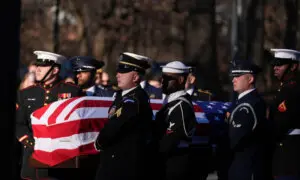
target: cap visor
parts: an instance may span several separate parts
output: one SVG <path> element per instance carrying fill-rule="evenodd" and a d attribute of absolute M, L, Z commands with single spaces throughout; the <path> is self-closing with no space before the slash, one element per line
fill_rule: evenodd
<path fill-rule="evenodd" d="M 133 71 L 133 70 L 129 68 L 127 69 L 118 68 L 117 71 L 119 73 L 127 73 Z"/>

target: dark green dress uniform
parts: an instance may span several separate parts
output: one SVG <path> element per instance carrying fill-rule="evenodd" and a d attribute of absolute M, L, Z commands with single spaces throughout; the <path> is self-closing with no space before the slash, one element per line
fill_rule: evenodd
<path fill-rule="evenodd" d="M 122 96 L 120 92 L 118 92 L 115 100 L 109 110 L 109 119 L 107 123 L 101 131 L 95 143 L 96 149 L 101 150 L 101 163 L 98 169 L 96 180 L 119 180 L 128 179 L 132 180 L 136 179 L 139 180 L 146 176 L 146 156 L 147 144 L 150 139 L 152 116 L 152 110 L 149 103 L 150 102 L 147 93 L 139 86 Z"/>
<path fill-rule="evenodd" d="M 34 142 L 30 116 L 32 112 L 48 104 L 61 99 L 65 99 L 78 96 L 82 94 L 80 88 L 75 85 L 66 83 L 58 78 L 54 83 L 48 85 L 38 84 L 29 87 L 18 92 L 17 108 L 16 113 L 16 135 L 20 142 L 24 145 L 22 166 L 21 175 L 22 178 L 35 179 L 36 177 L 36 172 L 35 168 L 29 167 L 28 160 L 33 151 Z"/>

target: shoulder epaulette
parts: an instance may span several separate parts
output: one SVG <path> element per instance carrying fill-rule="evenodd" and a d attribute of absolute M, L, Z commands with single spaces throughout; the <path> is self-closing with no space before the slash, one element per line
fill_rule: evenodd
<path fill-rule="evenodd" d="M 212 94 L 210 91 L 206 90 L 198 89 L 198 92 L 207 94 L 211 96 Z"/>
<path fill-rule="evenodd" d="M 112 86 L 112 89 L 116 91 L 121 90 L 116 86 Z"/>
<path fill-rule="evenodd" d="M 31 85 L 25 88 L 21 89 L 19 89 L 20 92 L 26 90 L 37 86 L 38 85 L 34 84 L 32 85 Z"/>

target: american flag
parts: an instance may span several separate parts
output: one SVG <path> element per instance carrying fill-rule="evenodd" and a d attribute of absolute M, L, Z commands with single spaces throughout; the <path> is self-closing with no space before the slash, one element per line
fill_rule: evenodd
<path fill-rule="evenodd" d="M 94 142 L 107 120 L 108 113 L 108 109 L 112 103 L 113 99 L 112 98 L 100 97 L 87 96 L 83 97 L 77 97 L 64 100 L 60 100 L 52 103 L 37 110 L 32 113 L 31 118 L 33 133 L 35 141 L 34 151 L 32 157 L 37 160 L 50 166 L 53 166 L 72 158 L 80 155 L 93 154 L 98 153 L 94 147 Z M 211 119 L 212 120 L 216 120 L 218 115 L 222 116 L 229 104 L 218 102 L 198 102 L 194 102 L 194 108 L 198 123 L 196 132 L 195 141 L 198 141 L 199 137 L 207 137 Z M 162 100 L 153 100 L 151 102 L 151 106 L 153 110 L 154 118 L 156 113 L 162 106 Z M 214 118 L 210 118 L 213 113 Z"/>

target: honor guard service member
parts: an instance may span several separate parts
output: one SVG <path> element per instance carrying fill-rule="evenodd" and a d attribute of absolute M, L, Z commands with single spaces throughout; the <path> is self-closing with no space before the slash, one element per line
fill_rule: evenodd
<path fill-rule="evenodd" d="M 185 84 L 189 71 L 189 67 L 178 61 L 174 61 L 162 66 L 162 88 L 163 92 L 166 96 L 163 106 L 157 113 L 155 119 L 157 133 L 155 133 L 158 144 L 158 161 L 160 161 L 157 171 L 161 171 L 159 179 L 168 179 L 166 180 L 183 179 L 189 177 L 190 164 L 189 151 L 189 146 L 192 140 L 192 136 L 195 130 L 196 120 L 193 106 L 190 95 L 185 90 Z"/>
<path fill-rule="evenodd" d="M 18 91 L 18 97 L 16 106 L 16 135 L 19 142 L 23 144 L 23 157 L 21 173 L 21 177 L 25 179 L 37 179 L 37 175 L 39 178 L 48 177 L 48 172 L 45 170 L 36 169 L 30 166 L 28 160 L 33 151 L 34 147 L 34 141 L 32 129 L 30 116 L 32 112 L 48 104 L 58 100 L 65 99 L 82 95 L 82 93 L 79 87 L 75 85 L 66 83 L 59 77 L 60 68 L 62 63 L 66 58 L 61 55 L 49 52 L 41 51 L 34 51 L 34 53 L 37 57 L 35 64 L 37 66 L 35 74 L 36 83 L 32 86 L 26 88 L 22 90 Z"/>
<path fill-rule="evenodd" d="M 140 84 L 141 78 L 144 74 L 146 69 L 150 67 L 148 61 L 149 58 L 134 53 L 124 52 L 120 56 L 116 75 L 118 86 L 122 91 L 118 92 L 112 105 L 109 109 L 108 121 L 104 126 L 95 142 L 95 148 L 101 151 L 100 165 L 96 177 L 97 180 L 122 180 L 127 179 L 134 180 L 134 179 L 138 180 L 147 178 L 146 170 L 147 148 L 151 133 L 151 126 L 153 113 L 150 104 L 149 98 L 146 92 L 141 88 Z"/>
<path fill-rule="evenodd" d="M 300 131 L 299 108 L 300 97 L 299 74 L 298 70 L 300 58 L 300 52 L 289 49 L 270 49 L 274 53 L 274 57 L 271 62 L 274 70 L 274 76 L 280 81 L 280 85 L 271 105 L 270 112 L 270 119 L 272 123 L 273 136 L 274 140 L 273 169 L 274 180 L 300 180 Z"/>
<path fill-rule="evenodd" d="M 144 80 L 140 83 L 140 84 L 142 88 L 146 91 L 149 96 L 150 99 L 162 99 L 162 89 L 160 88 L 155 87 L 150 84 L 149 83 L 148 81 Z"/>
<path fill-rule="evenodd" d="M 267 147 L 269 141 L 268 136 L 268 129 L 266 117 L 266 106 L 264 101 L 255 88 L 256 76 L 261 70 L 258 66 L 247 61 L 241 61 L 234 63 L 231 71 L 233 90 L 239 94 L 229 118 L 229 140 L 232 153 L 232 160 L 229 168 L 228 179 L 231 180 L 264 180 L 268 179 L 267 162 Z"/>
<path fill-rule="evenodd" d="M 212 93 L 206 90 L 203 90 L 196 87 L 196 71 L 195 67 L 190 67 L 189 71 L 190 71 L 188 75 L 185 87 L 187 93 L 191 95 L 193 101 L 211 101 L 212 99 Z"/>
<path fill-rule="evenodd" d="M 105 89 L 100 86 L 95 85 L 95 78 L 97 70 L 98 69 L 102 68 L 104 66 L 104 62 L 103 61 L 99 61 L 92 57 L 84 56 L 75 56 L 70 59 L 72 64 L 72 68 L 75 73 L 76 73 L 77 83 L 80 86 L 87 96 L 93 96 L 108 97 L 112 97 L 114 93 L 115 92 L 111 89 Z"/>

